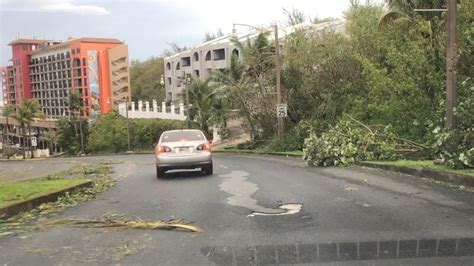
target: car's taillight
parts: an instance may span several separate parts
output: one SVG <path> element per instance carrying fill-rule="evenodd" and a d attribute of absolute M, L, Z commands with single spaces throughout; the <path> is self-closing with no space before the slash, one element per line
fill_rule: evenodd
<path fill-rule="evenodd" d="M 170 148 L 166 146 L 157 146 L 155 150 L 155 153 L 158 154 L 167 152 L 171 152 L 171 148 Z"/>
<path fill-rule="evenodd" d="M 203 143 L 205 144 L 200 144 L 197 148 L 197 150 L 202 150 L 211 151 L 211 144 L 209 143 Z"/>

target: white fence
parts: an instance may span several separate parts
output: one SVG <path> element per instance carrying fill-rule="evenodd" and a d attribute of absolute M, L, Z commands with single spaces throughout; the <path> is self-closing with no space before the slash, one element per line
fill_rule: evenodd
<path fill-rule="evenodd" d="M 167 107 L 165 102 L 161 102 L 161 106 L 158 106 L 157 101 L 153 99 L 152 107 L 148 101 L 138 101 L 138 104 L 136 106 L 135 102 L 131 102 L 130 106 L 128 113 L 128 117 L 133 119 L 136 118 L 144 118 L 149 119 L 156 118 L 161 119 L 178 120 L 182 121 L 186 120 L 185 110 L 183 102 L 177 106 L 173 105 Z M 126 117 L 126 103 L 119 103 L 119 114 Z"/>

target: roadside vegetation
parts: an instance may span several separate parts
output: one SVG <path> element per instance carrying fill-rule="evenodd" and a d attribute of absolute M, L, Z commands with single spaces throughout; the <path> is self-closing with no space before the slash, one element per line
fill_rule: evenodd
<path fill-rule="evenodd" d="M 474 178 L 474 169 L 453 169 L 444 165 L 437 165 L 431 160 L 398 160 L 396 161 L 386 161 L 382 162 L 378 161 L 368 161 L 371 163 L 381 163 L 385 164 L 390 165 L 405 167 L 417 169 L 427 169 L 441 172 L 445 172 L 470 176 Z"/>
<path fill-rule="evenodd" d="M 474 82 L 472 68 L 474 61 L 473 17 L 474 3 L 470 1 L 461 1 L 458 5 L 458 56 L 457 70 L 458 106 L 456 110 L 458 124 L 455 130 L 445 129 L 446 91 L 446 12 L 415 13 L 412 8 L 446 8 L 444 1 L 418 1 L 412 6 L 403 5 L 404 1 L 389 1 L 389 11 L 377 3 L 353 1 L 345 14 L 346 24 L 344 31 L 326 30 L 314 32 L 310 29 L 298 30 L 286 38 L 282 54 L 282 86 L 285 100 L 288 104 L 288 116 L 285 120 L 285 134 L 281 137 L 276 137 L 274 47 L 266 32 L 262 32 L 255 41 L 236 42 L 243 58 L 232 57 L 229 69 L 214 72 L 210 80 L 190 86 L 206 86 L 206 93 L 192 100 L 194 112 L 201 113 L 200 117 L 220 117 L 213 122 L 225 132 L 229 109 L 236 112 L 250 133 L 251 141 L 236 147 L 245 150 L 286 152 L 303 151 L 305 159 L 312 164 L 321 166 L 346 165 L 362 160 L 441 159 L 447 167 L 455 169 L 474 168 Z M 286 12 L 289 24 L 295 24 L 308 20 L 301 11 Z M 215 108 L 200 108 L 199 102 L 209 99 L 209 95 L 224 101 L 215 101 Z M 209 126 L 197 123 L 203 129 Z M 313 24 L 322 20 L 312 19 Z"/>

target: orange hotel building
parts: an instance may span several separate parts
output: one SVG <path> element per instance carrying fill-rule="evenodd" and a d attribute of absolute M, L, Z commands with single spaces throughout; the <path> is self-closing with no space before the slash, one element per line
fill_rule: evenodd
<path fill-rule="evenodd" d="M 70 39 L 64 42 L 58 41 L 30 39 L 19 39 L 8 43 L 12 48 L 12 65 L 6 68 L 6 82 L 4 89 L 5 101 L 10 104 L 20 105 L 24 99 L 37 99 L 41 105 L 45 114 L 49 118 L 57 118 L 70 115 L 68 100 L 69 95 L 72 90 L 78 91 L 82 97 L 83 111 L 82 116 L 90 117 L 96 114 L 104 114 L 117 107 L 120 102 L 130 100 L 131 94 L 129 77 L 128 56 L 128 46 L 119 40 L 99 38 L 80 38 L 78 39 Z"/>

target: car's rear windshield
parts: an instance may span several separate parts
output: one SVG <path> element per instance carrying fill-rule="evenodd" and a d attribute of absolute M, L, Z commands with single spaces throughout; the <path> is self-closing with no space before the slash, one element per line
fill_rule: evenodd
<path fill-rule="evenodd" d="M 198 131 L 175 131 L 173 132 L 165 132 L 161 141 L 164 142 L 168 142 L 187 141 L 196 141 L 205 140 L 205 139 L 202 133 Z"/>

